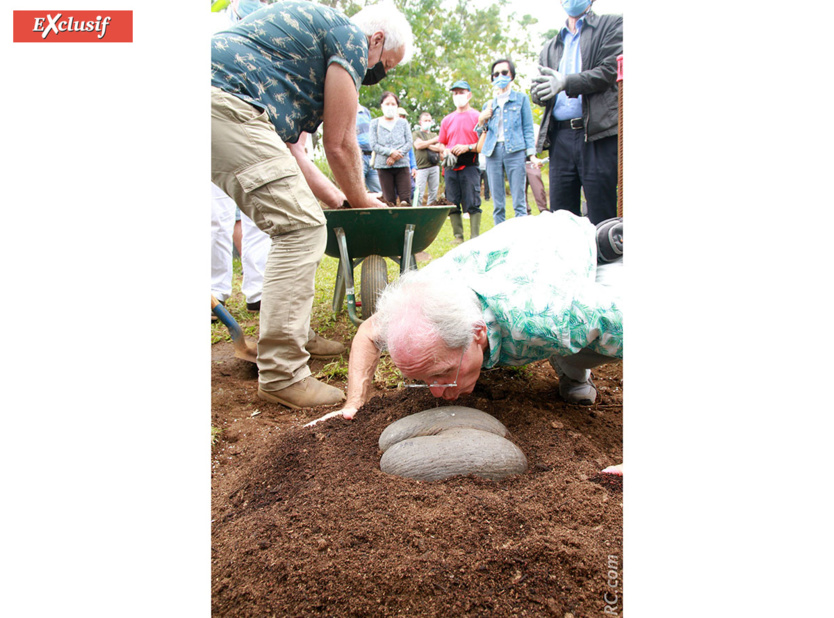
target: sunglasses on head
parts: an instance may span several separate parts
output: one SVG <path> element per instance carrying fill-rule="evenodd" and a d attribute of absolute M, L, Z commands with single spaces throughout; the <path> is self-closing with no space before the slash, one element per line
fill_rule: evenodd
<path fill-rule="evenodd" d="M 510 71 L 507 69 L 499 71 L 497 71 L 492 73 L 492 78 L 494 79 L 498 77 L 500 75 L 506 75 L 504 76 L 510 75 Z"/>

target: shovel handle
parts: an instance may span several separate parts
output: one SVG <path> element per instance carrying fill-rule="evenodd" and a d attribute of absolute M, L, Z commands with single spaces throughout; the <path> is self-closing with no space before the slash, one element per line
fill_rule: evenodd
<path fill-rule="evenodd" d="M 212 311 L 227 328 L 232 339 L 235 350 L 235 356 L 254 363 L 257 362 L 257 349 L 248 343 L 240 326 L 234 318 L 224 306 L 212 295 Z"/>
<path fill-rule="evenodd" d="M 239 325 L 224 306 L 216 300 L 216 299 L 212 294 L 212 311 L 228 329 L 233 341 L 243 340 L 243 332 Z"/>

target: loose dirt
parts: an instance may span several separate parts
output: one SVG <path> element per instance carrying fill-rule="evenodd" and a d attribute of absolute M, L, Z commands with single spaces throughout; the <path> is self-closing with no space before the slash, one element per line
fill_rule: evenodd
<path fill-rule="evenodd" d="M 403 416 L 446 404 L 427 393 L 380 389 L 352 422 L 336 418 L 307 429 L 301 426 L 333 408 L 292 410 L 256 399 L 257 372 L 253 365 L 234 358 L 230 342 L 212 346 L 212 425 L 223 430 L 212 450 L 212 611 L 215 616 L 496 616 L 600 616 L 616 592 L 617 611 L 622 613 L 622 479 L 598 474 L 602 468 L 622 461 L 622 368 L 618 363 L 594 370 L 599 396 L 594 406 L 569 405 L 559 398 L 556 376 L 546 361 L 519 370 L 505 368 L 483 372 L 475 391 L 455 403 L 485 411 L 500 420 L 530 461 L 527 473 L 497 482 L 470 476 L 435 482 L 422 482 L 386 475 L 379 470 L 378 438 L 387 425 Z M 325 362 L 311 361 L 314 376 Z M 343 380 L 331 384 L 345 388 Z"/>

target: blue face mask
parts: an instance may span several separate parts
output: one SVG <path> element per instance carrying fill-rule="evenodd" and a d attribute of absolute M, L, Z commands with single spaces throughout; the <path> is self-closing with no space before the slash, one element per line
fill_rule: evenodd
<path fill-rule="evenodd" d="M 241 19 L 264 6 L 259 0 L 240 0 L 237 5 L 236 10 L 239 18 Z"/>
<path fill-rule="evenodd" d="M 579 17 L 584 13 L 591 4 L 590 0 L 562 0 L 561 3 L 563 8 L 570 17 Z"/>
<path fill-rule="evenodd" d="M 507 87 L 511 81 L 511 77 L 508 75 L 500 75 L 493 80 L 492 84 L 495 88 L 502 89 Z"/>

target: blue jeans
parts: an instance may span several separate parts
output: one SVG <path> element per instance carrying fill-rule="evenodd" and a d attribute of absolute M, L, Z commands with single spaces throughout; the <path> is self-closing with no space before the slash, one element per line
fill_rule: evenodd
<path fill-rule="evenodd" d="M 362 154 L 363 164 L 363 173 L 367 190 L 374 193 L 381 193 L 381 187 L 379 183 L 377 170 L 370 166 L 371 154 Z"/>
<path fill-rule="evenodd" d="M 492 155 L 486 158 L 486 170 L 494 206 L 493 218 L 496 225 L 504 221 L 506 217 L 504 182 L 504 176 L 505 170 L 509 183 L 515 217 L 527 216 L 526 195 L 526 184 L 525 151 L 521 150 L 510 154 L 505 153 L 503 142 L 497 142 Z"/>

